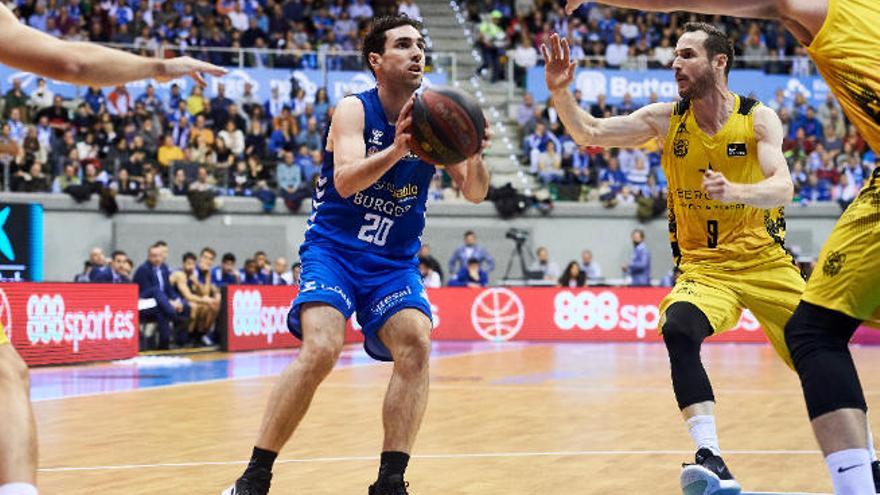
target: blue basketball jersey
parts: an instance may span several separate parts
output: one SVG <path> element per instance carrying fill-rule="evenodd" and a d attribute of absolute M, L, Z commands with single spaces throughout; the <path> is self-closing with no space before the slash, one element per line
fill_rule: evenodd
<path fill-rule="evenodd" d="M 424 228 L 427 193 L 436 168 L 411 153 L 399 161 L 375 183 L 366 189 L 346 198 L 339 196 L 334 184 L 333 152 L 325 151 L 322 169 L 313 194 L 313 206 L 301 252 L 311 244 L 335 247 L 378 254 L 390 258 L 414 258 L 420 248 L 420 237 Z M 379 98 L 377 87 L 355 95 L 364 106 L 365 122 L 363 137 L 368 157 L 392 145 L 395 137 L 395 125 L 388 122 Z"/>

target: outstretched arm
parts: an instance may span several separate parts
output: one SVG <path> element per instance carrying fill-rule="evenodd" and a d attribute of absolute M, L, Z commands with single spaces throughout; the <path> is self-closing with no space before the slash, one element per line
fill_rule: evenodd
<path fill-rule="evenodd" d="M 0 63 L 50 78 L 79 85 L 111 86 L 148 78 L 153 78 L 163 81 L 185 76 L 190 76 L 200 84 L 205 84 L 200 73 L 208 73 L 218 77 L 224 75 L 226 70 L 216 66 L 187 57 L 182 57 L 166 60 L 143 57 L 90 43 L 64 41 L 22 24 L 5 5 L 0 4 Z"/>
<path fill-rule="evenodd" d="M 570 59 L 570 53 L 567 40 L 561 40 L 557 34 L 552 34 L 549 41 L 550 47 L 541 45 L 545 61 L 545 80 L 553 99 L 555 108 L 563 125 L 579 146 L 628 147 L 638 146 L 653 138 L 665 136 L 669 123 L 669 118 L 674 108 L 674 103 L 657 103 L 646 106 L 629 115 L 600 119 L 594 117 L 580 107 L 568 89 L 574 79 L 575 65 Z"/>
<path fill-rule="evenodd" d="M 647 11 L 660 11 L 664 12 L 679 11 L 687 11 L 705 14 L 716 14 L 743 17 L 770 19 L 778 18 L 784 0 L 715 0 L 711 1 L 703 0 L 602 0 L 601 3 L 617 7 L 635 9 Z M 570 15 L 587 0 L 568 0 L 566 6 L 566 12 Z"/>
<path fill-rule="evenodd" d="M 778 116 L 770 108 L 762 106 L 755 111 L 754 122 L 754 129 L 757 142 L 757 153 L 760 166 L 765 180 L 752 184 L 729 183 L 722 173 L 707 171 L 702 186 L 712 198 L 720 201 L 732 203 L 742 203 L 761 208 L 773 208 L 787 205 L 792 199 L 794 191 L 793 182 L 782 150 L 783 128 Z"/>

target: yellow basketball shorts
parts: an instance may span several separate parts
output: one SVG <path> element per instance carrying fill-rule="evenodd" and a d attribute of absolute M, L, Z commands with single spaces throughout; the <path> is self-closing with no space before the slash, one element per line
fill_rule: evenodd
<path fill-rule="evenodd" d="M 9 344 L 9 340 L 4 329 L 2 324 L 0 324 L 0 345 L 2 345 Z"/>
<path fill-rule="evenodd" d="M 694 264 L 681 267 L 683 273 L 679 277 L 673 290 L 665 297 L 660 306 L 661 316 L 675 302 L 688 302 L 699 308 L 707 317 L 716 335 L 736 327 L 744 308 L 749 309 L 759 322 L 778 355 L 793 369 L 793 365 L 784 337 L 784 328 L 799 303 L 805 284 L 800 271 L 787 255 L 775 257 L 767 262 L 747 269 L 725 270 L 706 264 Z M 662 334 L 662 318 L 660 328 Z"/>
<path fill-rule="evenodd" d="M 880 329 L 880 183 L 871 188 L 866 188 L 842 215 L 822 249 L 803 296 L 803 301 L 843 313 Z"/>

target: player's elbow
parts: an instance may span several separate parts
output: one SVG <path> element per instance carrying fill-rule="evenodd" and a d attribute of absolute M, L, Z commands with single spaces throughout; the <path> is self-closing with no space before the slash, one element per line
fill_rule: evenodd
<path fill-rule="evenodd" d="M 75 84 L 85 84 L 86 80 L 86 76 L 89 72 L 88 67 L 88 61 L 83 57 L 67 57 L 56 63 L 50 70 L 56 74 L 47 74 L 50 78 Z"/>
<path fill-rule="evenodd" d="M 356 192 L 351 185 L 350 182 L 346 176 L 338 170 L 334 171 L 333 180 L 336 191 L 339 196 L 344 199 L 348 198 Z"/>

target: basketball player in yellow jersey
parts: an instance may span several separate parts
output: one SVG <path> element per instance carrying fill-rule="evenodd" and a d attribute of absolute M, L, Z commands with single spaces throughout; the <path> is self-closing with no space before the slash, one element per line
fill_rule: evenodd
<path fill-rule="evenodd" d="M 153 78 L 163 81 L 189 76 L 204 85 L 201 72 L 219 76 L 227 73 L 224 69 L 187 57 L 163 60 L 141 57 L 89 43 L 78 43 L 62 41 L 22 24 L 5 5 L 0 4 L 0 63 L 22 70 L 59 80 L 85 86 L 113 86 L 140 79 Z M 35 495 L 37 456 L 36 430 L 29 399 L 29 384 L 27 366 L 10 343 L 4 329 L 0 328 L 0 495 Z"/>
<path fill-rule="evenodd" d="M 809 281 L 800 305 L 784 331 L 802 385 L 812 426 L 824 454 L 836 494 L 880 494 L 880 465 L 874 451 L 866 417 L 867 406 L 847 344 L 860 323 L 866 320 L 876 327 L 880 318 L 880 172 L 878 168 L 843 215 L 820 253 L 818 264 Z M 607 5 L 651 11 L 687 11 L 778 20 L 804 45 L 848 117 L 874 151 L 880 153 L 880 3 L 876 0 L 603 0 Z M 566 10 L 570 15 L 586 0 L 568 0 Z"/>
<path fill-rule="evenodd" d="M 719 29 L 705 23 L 688 23 L 676 46 L 673 66 L 681 100 L 677 103 L 652 103 L 627 116 L 597 120 L 579 108 L 568 89 L 575 75 L 566 41 L 553 34 L 550 49 L 544 46 L 546 80 L 561 120 L 579 145 L 636 146 L 655 137 L 663 142 L 663 167 L 669 183 L 669 217 L 673 254 L 682 273 L 672 292 L 661 302 L 661 330 L 669 353 L 674 393 L 696 447 L 695 463 L 682 470 L 682 486 L 686 494 L 739 494 L 740 487 L 722 460 L 715 427 L 713 390 L 699 356 L 703 339 L 736 326 L 744 306 L 754 313 L 780 357 L 791 366 L 783 329 L 798 303 L 805 284 L 790 255 L 783 249 L 784 225 L 781 208 L 792 199 L 793 185 L 782 150 L 783 130 L 777 114 L 757 101 L 732 94 L 726 81 L 733 59 L 733 45 Z"/>

